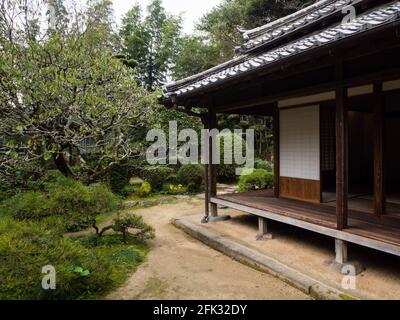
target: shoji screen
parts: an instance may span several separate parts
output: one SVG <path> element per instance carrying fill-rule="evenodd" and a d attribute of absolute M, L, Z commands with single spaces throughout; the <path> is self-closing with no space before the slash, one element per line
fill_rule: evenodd
<path fill-rule="evenodd" d="M 280 109 L 280 188 L 281 196 L 292 198 L 308 200 L 314 202 L 319 202 L 320 198 L 320 127 L 319 106 L 304 107 L 285 109 Z"/>

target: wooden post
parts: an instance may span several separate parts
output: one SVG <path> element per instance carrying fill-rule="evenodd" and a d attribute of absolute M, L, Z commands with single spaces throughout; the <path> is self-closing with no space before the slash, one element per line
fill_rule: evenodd
<path fill-rule="evenodd" d="M 209 181 L 209 166 L 206 160 L 205 163 L 204 167 L 205 171 L 205 212 L 204 216 L 202 220 L 202 223 L 207 223 L 209 222 L 210 208 L 210 202 Z M 204 127 L 204 129 L 208 130 L 209 128 L 208 114 L 203 114 L 202 118 L 202 122 Z"/>
<path fill-rule="evenodd" d="M 344 240 L 335 239 L 335 252 L 336 256 L 335 260 L 338 264 L 342 265 L 348 262 L 348 255 L 347 246 L 347 242 L 343 241 Z"/>
<path fill-rule="evenodd" d="M 337 229 L 340 230 L 347 228 L 348 224 L 348 119 L 347 96 L 347 88 L 341 87 L 336 89 L 336 169 L 336 203 L 337 225 Z"/>
<path fill-rule="evenodd" d="M 279 184 L 280 178 L 280 124 L 279 109 L 277 105 L 274 109 L 273 114 L 273 133 L 274 141 L 273 139 L 274 146 L 273 150 L 274 162 L 274 194 L 276 198 L 279 198 L 280 194 L 280 182 Z"/>
<path fill-rule="evenodd" d="M 208 164 L 209 170 L 209 197 L 211 198 L 217 196 L 217 176 L 218 166 L 215 164 L 213 164 L 213 140 L 210 134 L 209 147 L 209 166 Z M 216 113 L 209 109 L 208 114 L 208 126 L 209 130 L 216 129 L 217 127 L 217 120 Z M 218 208 L 216 204 L 211 203 L 211 217 L 218 217 Z"/>
<path fill-rule="evenodd" d="M 256 238 L 258 240 L 272 240 L 273 238 L 272 234 L 270 233 L 268 233 L 268 223 L 267 219 L 262 217 L 258 217 L 258 234 Z"/>
<path fill-rule="evenodd" d="M 374 155 L 374 200 L 375 214 L 380 217 L 385 214 L 386 206 L 385 184 L 384 169 L 384 159 L 385 121 L 385 107 L 382 92 L 382 83 L 374 84 Z"/>
<path fill-rule="evenodd" d="M 210 208 L 209 210 L 210 205 L 210 201 L 209 182 L 209 165 L 207 164 L 205 164 L 205 205 L 205 213 L 204 217 L 202 221 L 203 223 L 207 223 L 209 218 L 210 212 Z"/>

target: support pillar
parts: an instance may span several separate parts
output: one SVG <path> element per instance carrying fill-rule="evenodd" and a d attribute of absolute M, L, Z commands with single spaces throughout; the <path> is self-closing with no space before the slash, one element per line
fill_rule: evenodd
<path fill-rule="evenodd" d="M 336 204 L 337 226 L 338 231 L 348 228 L 348 119 L 347 96 L 347 88 L 340 87 L 336 89 Z"/>
<path fill-rule="evenodd" d="M 217 195 L 217 178 L 218 170 L 217 165 L 213 163 L 213 152 L 216 146 L 216 141 L 214 141 L 212 133 L 209 136 L 209 166 L 208 164 L 209 170 L 209 198 L 211 199 Z M 208 122 L 209 120 L 208 126 L 209 130 L 217 129 L 217 120 L 216 113 L 209 109 L 208 116 Z M 214 218 L 218 216 L 218 208 L 216 204 L 210 203 L 211 211 L 211 217 Z"/>
<path fill-rule="evenodd" d="M 268 233 L 268 223 L 267 219 L 262 217 L 258 217 L 258 234 L 256 238 L 258 240 L 272 240 L 273 238 L 272 234 L 270 233 Z"/>
<path fill-rule="evenodd" d="M 385 111 L 384 98 L 382 92 L 382 83 L 374 84 L 374 122 L 375 128 L 374 137 L 374 202 L 375 214 L 379 217 L 385 214 L 386 208 L 386 196 L 384 170 L 384 158 L 385 150 L 384 152 L 385 130 Z"/>
<path fill-rule="evenodd" d="M 273 134 L 274 138 L 273 142 L 274 146 L 273 148 L 274 164 L 274 196 L 279 199 L 280 193 L 280 126 L 279 109 L 277 105 L 274 109 L 273 116 Z"/>
<path fill-rule="evenodd" d="M 363 272 L 365 269 L 359 262 L 353 261 L 349 261 L 348 256 L 348 244 L 345 240 L 335 239 L 335 261 L 329 261 L 328 264 L 331 268 L 341 274 L 351 276 L 355 276 Z"/>
<path fill-rule="evenodd" d="M 201 222 L 204 223 L 208 223 L 210 215 L 210 208 L 209 210 L 210 201 L 209 194 L 210 196 L 209 189 L 209 165 L 207 164 L 203 167 L 205 167 L 205 214 Z"/>
<path fill-rule="evenodd" d="M 209 137 L 209 149 L 208 180 L 209 192 L 208 196 L 210 205 L 210 213 L 209 222 L 215 222 L 229 220 L 231 216 L 218 216 L 218 205 L 211 202 L 211 199 L 217 196 L 217 183 L 218 169 L 218 165 L 214 163 L 213 158 L 213 152 L 217 146 L 217 139 L 213 139 L 213 134 L 211 134 L 212 129 L 217 129 L 217 116 L 215 111 L 209 109 L 207 119 L 208 117 L 208 129 L 210 130 Z"/>
<path fill-rule="evenodd" d="M 335 239 L 335 253 L 336 255 L 335 262 L 339 264 L 343 265 L 348 262 L 348 253 L 347 242 L 343 241 L 344 240 Z"/>

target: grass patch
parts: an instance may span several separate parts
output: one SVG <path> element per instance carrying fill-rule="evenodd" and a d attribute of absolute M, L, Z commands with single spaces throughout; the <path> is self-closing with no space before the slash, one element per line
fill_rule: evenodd
<path fill-rule="evenodd" d="M 340 294 L 340 298 L 343 300 L 351 301 L 358 300 L 353 297 L 348 295 L 342 294 Z"/>

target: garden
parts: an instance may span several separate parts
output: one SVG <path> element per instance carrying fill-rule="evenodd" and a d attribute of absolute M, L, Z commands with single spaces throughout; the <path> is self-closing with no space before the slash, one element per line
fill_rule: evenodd
<path fill-rule="evenodd" d="M 38 1 L 0 0 L 0 276 L 0 299 L 89 299 L 102 298 L 125 281 L 145 259 L 151 247 L 149 241 L 156 236 L 156 231 L 135 213 L 135 207 L 161 204 L 155 200 L 191 197 L 205 192 L 205 167 L 199 164 L 179 165 L 148 165 L 145 151 L 150 147 L 145 134 L 155 128 L 167 131 L 170 121 L 177 121 L 179 130 L 189 128 L 199 133 L 204 126 L 205 109 L 195 108 L 191 110 L 168 109 L 157 104 L 162 86 L 170 77 L 177 79 L 211 67 L 228 58 L 234 46 L 226 47 L 224 39 L 183 34 L 181 17 L 167 13 L 159 0 L 152 0 L 146 10 L 135 4 L 121 20 L 118 26 L 114 23 L 112 2 L 108 0 L 77 1 L 81 6 L 69 7 L 67 1 Z M 254 171 L 237 178 L 234 165 L 220 165 L 218 169 L 219 181 L 237 187 L 238 192 L 272 187 L 273 169 L 270 161 L 272 128 L 271 119 L 222 114 L 218 119 L 219 129 L 254 129 L 257 158 Z M 42 280 L 45 275 L 42 271 L 45 266 L 52 266 L 56 272 L 56 290 L 42 290 Z M 206 15 L 198 28 L 211 35 L 216 14 L 224 14 L 224 6 Z M 242 23 L 253 21 L 255 13 L 250 10 Z M 238 26 L 231 26 L 229 30 L 236 39 Z M 237 7 L 231 9 L 242 11 L 241 4 L 235 0 Z M 229 17 L 221 17 L 218 21 L 227 21 Z"/>
<path fill-rule="evenodd" d="M 56 170 L 50 170 L 41 178 L 29 182 L 28 190 L 18 192 L 13 196 L 4 198 L 0 205 L 0 273 L 8 276 L 0 285 L 0 299 L 87 299 L 100 298 L 123 283 L 139 264 L 144 261 L 149 250 L 147 240 L 155 238 L 155 231 L 130 209 L 123 205 L 130 200 L 148 200 L 177 195 L 195 195 L 204 191 L 204 169 L 203 165 L 165 166 L 146 166 L 142 167 L 123 165 L 113 168 L 103 181 L 87 185 L 78 180 L 66 177 Z M 270 188 L 273 184 L 272 167 L 268 161 L 256 160 L 256 170 L 249 174 L 246 169 L 241 177 L 234 176 L 235 171 L 221 164 L 219 169 L 220 179 L 232 185 L 237 185 L 238 191 L 244 191 Z M 53 266 L 57 272 L 57 290 L 43 290 L 41 284 L 42 268 L 48 265 Z"/>

